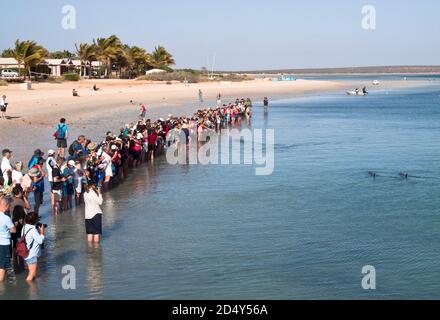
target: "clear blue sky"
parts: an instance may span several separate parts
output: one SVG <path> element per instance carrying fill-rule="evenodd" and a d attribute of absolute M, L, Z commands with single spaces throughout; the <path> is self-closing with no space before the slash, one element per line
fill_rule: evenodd
<path fill-rule="evenodd" d="M 217 56 L 215 68 L 223 70 L 242 70 L 288 68 L 328 67 L 423 64 L 440 64 L 440 0 L 336 0 L 332 1 L 320 0 L 274 0 L 270 1 L 252 0 L 162 0 L 158 1 L 142 0 L 36 0 L 0 0 L 0 50 L 11 47 L 16 38 L 36 40 L 51 51 L 66 49 L 74 51 L 74 43 L 91 42 L 93 38 L 117 34 L 125 43 L 141 46 L 149 50 L 160 43 L 175 55 L 178 67 L 200 68 L 207 65 L 208 58 L 215 52 Z M 377 30 L 367 31 L 361 28 L 362 5 L 374 5 L 377 12 Z M 77 15 L 77 30 L 61 29 L 62 7 L 67 4 L 75 6 Z"/>

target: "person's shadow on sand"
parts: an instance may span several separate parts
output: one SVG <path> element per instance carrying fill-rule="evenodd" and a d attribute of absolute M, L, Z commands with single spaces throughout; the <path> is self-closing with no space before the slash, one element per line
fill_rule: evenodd
<path fill-rule="evenodd" d="M 20 119 L 23 117 L 19 116 L 5 116 L 5 119 L 8 120 Z"/>

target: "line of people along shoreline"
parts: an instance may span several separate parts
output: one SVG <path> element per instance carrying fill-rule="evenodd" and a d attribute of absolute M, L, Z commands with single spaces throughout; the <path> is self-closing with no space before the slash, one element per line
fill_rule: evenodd
<path fill-rule="evenodd" d="M 50 204 L 53 215 L 57 215 L 76 206 L 85 205 L 85 226 L 88 244 L 99 244 L 102 233 L 102 215 L 103 193 L 109 190 L 127 177 L 130 169 L 138 167 L 144 163 L 152 162 L 156 156 L 163 154 L 170 143 L 177 140 L 181 133 L 185 133 L 187 145 L 192 134 L 199 135 L 205 130 L 214 130 L 218 132 L 222 129 L 232 127 L 240 127 L 244 119 L 250 124 L 252 113 L 252 103 L 250 99 L 237 99 L 234 103 L 220 104 L 220 94 L 217 98 L 217 108 L 200 109 L 191 116 L 174 117 L 171 113 L 165 121 L 162 117 L 156 121 L 146 119 L 146 108 L 144 104 L 139 105 L 139 118 L 135 123 L 127 124 L 116 134 L 108 131 L 103 141 L 96 143 L 82 135 L 69 144 L 69 127 L 65 118 L 61 118 L 54 131 L 53 137 L 56 142 L 56 150 L 52 149 L 48 150 L 47 155 L 40 149 L 36 149 L 27 164 L 27 172 L 23 173 L 25 167 L 23 162 L 19 161 L 12 165 L 13 150 L 3 149 L 2 154 L 0 184 L 0 281 L 5 280 L 6 270 L 12 268 L 11 260 L 18 265 L 27 266 L 29 271 L 26 280 L 33 281 L 37 274 L 37 266 L 45 236 L 46 225 L 40 223 L 40 207 L 46 200 L 45 180 L 49 182 L 50 190 Z M 26 249 L 24 254 L 18 255 L 17 247 L 24 244 Z M 29 194 L 33 194 L 33 205 L 30 200 Z"/>

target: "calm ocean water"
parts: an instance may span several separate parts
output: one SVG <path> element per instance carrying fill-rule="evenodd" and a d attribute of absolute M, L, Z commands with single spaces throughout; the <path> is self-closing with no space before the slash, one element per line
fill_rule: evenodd
<path fill-rule="evenodd" d="M 25 284 L 23 273 L 17 275 L 17 281 L 1 287 L 1 299 L 94 299 L 107 298 L 130 299 L 254 299 L 275 298 L 279 299 L 440 298 L 440 200 L 439 196 L 440 170 L 440 85 L 423 88 L 376 92 L 366 97 L 351 97 L 335 94 L 316 97 L 306 97 L 272 102 L 268 118 L 263 117 L 261 104 L 254 108 L 253 128 L 275 128 L 275 170 L 272 176 L 255 176 L 253 166 L 170 166 L 163 159 L 135 171 L 127 181 L 107 195 L 104 207 L 104 238 L 101 249 L 86 248 L 82 209 L 74 210 L 51 220 L 49 214 L 44 218 L 50 225 L 46 254 L 42 259 L 41 276 L 32 288 Z M 377 290 L 364 291 L 361 286 L 363 265 L 374 265 L 377 273 Z M 65 264 L 76 267 L 77 290 L 63 290 L 61 269 Z M 398 177 L 400 171 L 410 173 L 408 181 Z M 376 171 L 377 179 L 370 178 L 367 171 Z"/>

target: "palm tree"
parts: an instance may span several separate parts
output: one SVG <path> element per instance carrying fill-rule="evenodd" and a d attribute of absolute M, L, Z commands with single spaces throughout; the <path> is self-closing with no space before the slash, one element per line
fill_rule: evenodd
<path fill-rule="evenodd" d="M 4 49 L 1 55 L 2 58 L 9 58 L 13 57 L 13 49 L 7 48 L 9 49 Z"/>
<path fill-rule="evenodd" d="M 163 69 L 168 69 L 169 67 L 170 66 L 175 64 L 175 61 L 172 55 L 162 46 L 157 46 L 151 55 L 151 64 L 154 68 Z"/>
<path fill-rule="evenodd" d="M 106 66 L 105 76 L 107 77 L 111 74 L 112 66 L 112 62 L 116 60 L 123 50 L 122 48 L 122 44 L 119 38 L 115 35 L 111 35 L 110 37 L 106 38 L 98 38 L 94 40 L 94 44 L 96 48 L 96 55 L 99 60 Z"/>
<path fill-rule="evenodd" d="M 119 77 L 121 77 L 123 69 L 124 70 L 126 70 L 126 68 L 130 67 L 130 63 L 129 59 L 130 59 L 127 48 L 129 47 L 125 45 L 121 47 L 121 50 L 117 50 L 115 58 L 113 61 L 116 66 L 118 71 L 117 72 Z"/>
<path fill-rule="evenodd" d="M 126 49 L 128 60 L 129 68 L 133 74 L 137 76 L 142 73 L 145 69 L 146 67 L 150 66 L 151 60 L 151 55 L 148 54 L 145 49 L 136 46 L 132 46 L 127 48 Z"/>
<path fill-rule="evenodd" d="M 25 68 L 30 80 L 31 74 L 31 68 L 43 62 L 48 55 L 48 51 L 43 47 L 39 45 L 34 41 L 26 40 L 28 41 L 20 41 L 18 38 L 15 43 L 15 47 L 13 48 L 11 52 L 13 56 L 17 61 L 19 66 L 19 72 L 21 69 L 21 65 L 23 64 Z"/>
<path fill-rule="evenodd" d="M 81 43 L 79 46 L 75 43 L 76 52 L 81 62 L 80 76 L 86 76 L 87 72 L 87 68 L 86 63 L 94 60 L 96 55 L 96 48 L 94 45 L 85 43 Z"/>
<path fill-rule="evenodd" d="M 62 50 L 64 51 L 59 51 L 51 52 L 49 53 L 48 58 L 55 59 L 74 58 L 74 54 L 67 50 Z"/>

